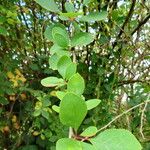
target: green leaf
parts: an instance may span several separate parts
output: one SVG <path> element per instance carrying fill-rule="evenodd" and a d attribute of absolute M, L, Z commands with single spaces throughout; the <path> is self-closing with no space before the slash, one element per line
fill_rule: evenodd
<path fill-rule="evenodd" d="M 5 97 L 1 96 L 0 97 L 0 104 L 5 105 L 9 104 L 9 102 Z"/>
<path fill-rule="evenodd" d="M 65 84 L 65 81 L 63 79 L 55 77 L 48 77 L 46 78 L 45 78 L 41 80 L 41 84 L 46 87 L 50 87 L 61 86 Z"/>
<path fill-rule="evenodd" d="M 74 74 L 75 74 L 77 69 L 77 65 L 75 63 L 71 63 L 67 68 L 66 70 L 65 77 L 68 81 Z"/>
<path fill-rule="evenodd" d="M 56 150 L 98 150 L 96 149 L 95 149 L 93 145 L 83 142 L 78 141 L 73 139 L 65 138 L 58 140 L 56 144 Z"/>
<path fill-rule="evenodd" d="M 81 142 L 82 148 L 82 150 L 97 150 L 93 145 L 83 142 Z"/>
<path fill-rule="evenodd" d="M 56 150 L 83 150 L 81 144 L 82 143 L 73 139 L 65 138 L 61 139 L 59 139 L 56 144 Z"/>
<path fill-rule="evenodd" d="M 63 29 L 60 27 L 54 27 L 52 30 L 52 36 L 55 43 L 56 41 L 57 45 L 59 45 L 61 47 L 65 48 L 69 46 L 69 37 L 67 31 Z"/>
<path fill-rule="evenodd" d="M 85 137 L 89 137 L 94 136 L 97 132 L 97 128 L 95 126 L 91 126 L 89 127 L 83 131 L 80 135 Z"/>
<path fill-rule="evenodd" d="M 97 99 L 91 99 L 87 101 L 86 100 L 87 109 L 90 110 L 94 108 L 100 104 L 101 100 Z"/>
<path fill-rule="evenodd" d="M 36 0 L 37 3 L 44 8 L 52 12 L 59 12 L 58 6 L 57 5 L 54 0 Z"/>
<path fill-rule="evenodd" d="M 41 109 L 37 109 L 39 110 L 35 110 L 33 114 L 34 117 L 36 117 L 40 115 L 41 113 Z"/>
<path fill-rule="evenodd" d="M 72 92 L 78 95 L 82 95 L 84 91 L 85 87 L 84 79 L 82 78 L 80 74 L 77 73 L 71 77 L 68 82 L 67 87 L 67 91 Z"/>
<path fill-rule="evenodd" d="M 68 56 L 69 58 L 70 54 L 69 51 L 66 51 L 64 50 L 56 44 L 55 44 L 51 47 L 50 52 L 52 54 L 49 59 L 49 64 L 51 69 L 56 70 L 57 70 L 57 66 L 59 59 L 63 56 Z"/>
<path fill-rule="evenodd" d="M 66 73 L 66 71 L 68 67 L 72 62 L 70 58 L 71 57 L 63 56 L 59 59 L 59 60 L 57 64 L 57 67 L 58 71 L 63 78 L 65 79 Z"/>
<path fill-rule="evenodd" d="M 83 0 L 83 5 L 88 5 L 86 4 L 90 3 L 91 0 Z"/>
<path fill-rule="evenodd" d="M 48 40 L 52 41 L 53 40 L 52 33 L 52 28 L 55 26 L 53 25 L 49 26 L 48 26 L 45 31 L 44 34 L 44 35 Z"/>
<path fill-rule="evenodd" d="M 72 24 L 74 28 L 74 31 L 76 34 L 81 32 L 80 26 L 77 22 L 73 22 Z"/>
<path fill-rule="evenodd" d="M 59 57 L 55 52 L 51 57 L 50 55 L 49 62 L 50 68 L 54 70 L 57 70 L 57 64 L 60 58 Z"/>
<path fill-rule="evenodd" d="M 56 95 L 61 101 L 66 94 L 66 92 L 58 91 L 57 90 Z"/>
<path fill-rule="evenodd" d="M 67 12 L 74 12 L 75 10 L 73 3 L 69 2 L 66 2 L 65 4 L 65 8 Z"/>
<path fill-rule="evenodd" d="M 82 46 L 90 44 L 94 39 L 92 35 L 92 34 L 84 32 L 79 32 L 81 33 L 76 33 L 78 34 L 74 35 L 71 41 L 71 45 L 72 47 L 77 46 Z"/>
<path fill-rule="evenodd" d="M 66 17 L 67 20 L 69 20 L 69 18 L 75 18 L 83 14 L 80 12 L 69 12 L 67 13 L 60 13 L 60 17 Z"/>
<path fill-rule="evenodd" d="M 56 52 L 63 51 L 68 52 L 66 51 L 65 50 L 65 49 L 59 46 L 55 43 L 54 44 L 50 49 L 50 53 L 53 54 L 57 53 L 56 54 L 58 53 Z"/>
<path fill-rule="evenodd" d="M 107 150 L 105 149 L 110 150 L 142 150 L 142 148 L 140 144 L 133 134 L 126 130 L 122 129 L 108 129 L 110 130 L 106 130 L 98 135 L 94 138 L 93 137 L 90 141 L 97 149 L 98 150 Z"/>
<path fill-rule="evenodd" d="M 60 20 L 67 21 L 71 19 L 63 15 L 60 15 L 59 18 Z M 60 14 L 62 14 L 61 12 Z"/>
<path fill-rule="evenodd" d="M 42 103 L 43 107 L 46 107 L 51 105 L 50 98 L 51 97 L 46 96 L 42 99 Z"/>
<path fill-rule="evenodd" d="M 48 112 L 44 110 L 42 110 L 42 116 L 48 120 L 49 120 L 50 116 L 49 117 L 49 112 Z"/>
<path fill-rule="evenodd" d="M 60 51 L 56 51 L 56 53 L 59 57 L 59 58 L 63 56 L 68 56 L 69 57 L 70 56 L 70 52 L 65 50 L 58 50 Z"/>
<path fill-rule="evenodd" d="M 44 35 L 48 40 L 53 41 L 54 41 L 52 35 L 52 29 L 55 27 L 59 27 L 63 29 L 64 30 L 65 30 L 65 26 L 64 25 L 60 23 L 55 23 L 57 24 L 52 24 L 46 28 L 45 33 L 44 31 Z"/>
<path fill-rule="evenodd" d="M 87 108 L 84 100 L 80 97 L 79 96 L 72 93 L 67 93 L 63 98 L 60 103 L 60 111 L 59 115 L 61 123 L 70 127 L 70 126 L 76 129 L 79 127 L 85 117 L 87 113 Z"/>
<path fill-rule="evenodd" d="M 3 27 L 0 26 L 0 35 L 2 35 L 6 36 L 7 34 L 7 30 Z"/>
<path fill-rule="evenodd" d="M 107 11 L 103 11 L 101 12 L 92 12 L 85 16 L 83 16 L 78 20 L 81 21 L 89 22 L 94 21 L 100 21 L 106 19 L 108 15 L 108 12 Z"/>
<path fill-rule="evenodd" d="M 60 111 L 60 107 L 56 106 L 57 105 L 53 105 L 52 108 L 55 112 L 59 113 Z"/>

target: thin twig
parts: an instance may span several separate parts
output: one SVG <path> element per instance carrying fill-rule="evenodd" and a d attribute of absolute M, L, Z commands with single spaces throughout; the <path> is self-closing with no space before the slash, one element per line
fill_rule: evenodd
<path fill-rule="evenodd" d="M 141 116 L 141 122 L 140 129 L 140 133 L 143 139 L 145 139 L 145 137 L 143 133 L 144 117 L 145 113 L 148 103 L 147 100 L 142 111 Z"/>
<path fill-rule="evenodd" d="M 108 127 L 118 119 L 124 115 L 137 108 L 147 103 L 150 103 L 150 100 L 146 100 L 146 101 L 139 104 L 135 106 L 134 106 L 131 108 L 125 111 L 121 114 L 117 116 L 111 121 L 103 127 L 98 130 L 98 132 L 99 132 L 107 128 Z"/>

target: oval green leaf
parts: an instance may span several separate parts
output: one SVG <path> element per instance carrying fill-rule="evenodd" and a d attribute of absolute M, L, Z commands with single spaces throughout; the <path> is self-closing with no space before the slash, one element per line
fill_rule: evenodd
<path fill-rule="evenodd" d="M 107 150 L 105 149 L 110 150 L 142 150 L 142 148 L 140 144 L 133 134 L 130 132 L 126 130 L 122 129 L 109 129 L 101 133 L 94 138 L 93 138 L 89 141 L 95 146 L 97 150 Z"/>
<path fill-rule="evenodd" d="M 85 16 L 83 16 L 78 20 L 87 22 L 96 21 L 100 21 L 106 19 L 108 15 L 108 12 L 107 11 L 104 11 L 100 12 L 92 12 Z"/>
<path fill-rule="evenodd" d="M 58 54 L 58 52 L 62 52 L 60 51 L 68 53 L 70 52 L 66 51 L 67 50 L 59 46 L 55 43 L 50 49 L 50 53 L 53 54 L 55 53 Z M 61 56 L 63 56 L 62 54 Z"/>
<path fill-rule="evenodd" d="M 58 91 L 57 90 L 56 95 L 61 101 L 66 94 L 66 92 Z"/>
<path fill-rule="evenodd" d="M 55 53 L 51 56 L 50 55 L 49 61 L 49 65 L 51 69 L 56 70 L 57 70 L 57 64 L 59 60 L 59 56 Z"/>
<path fill-rule="evenodd" d="M 46 78 L 45 78 L 41 80 L 41 84 L 46 87 L 50 87 L 61 86 L 65 84 L 65 81 L 63 79 L 55 77 L 48 77 Z"/>
<path fill-rule="evenodd" d="M 37 3 L 44 8 L 52 12 L 59 12 L 58 6 L 57 5 L 54 0 L 36 0 Z"/>
<path fill-rule="evenodd" d="M 66 73 L 66 71 L 68 67 L 72 62 L 70 58 L 71 57 L 63 56 L 59 59 L 59 60 L 57 64 L 57 67 L 58 71 L 63 78 L 65 79 Z"/>
<path fill-rule="evenodd" d="M 82 95 L 84 91 L 85 87 L 84 79 L 82 78 L 80 74 L 77 73 L 71 77 L 68 82 L 67 86 L 67 90 L 68 92 L 72 92 L 78 95 Z"/>
<path fill-rule="evenodd" d="M 34 117 L 36 117 L 40 115 L 41 113 L 41 109 L 37 109 L 39 110 L 35 110 L 33 114 Z"/>
<path fill-rule="evenodd" d="M 101 100 L 97 99 L 91 99 L 86 101 L 87 109 L 90 110 L 94 108 L 100 104 Z"/>
<path fill-rule="evenodd" d="M 52 29 L 55 27 L 59 27 L 63 29 L 64 30 L 65 30 L 65 26 L 64 25 L 60 23 L 55 23 L 57 24 L 52 24 L 46 28 L 45 33 L 44 31 L 44 35 L 48 40 L 53 41 L 54 41 L 52 35 Z"/>
<path fill-rule="evenodd" d="M 49 120 L 50 117 L 49 112 L 48 112 L 44 110 L 42 110 L 42 116 L 48 120 Z"/>
<path fill-rule="evenodd" d="M 77 65 L 75 63 L 71 63 L 67 68 L 66 70 L 65 77 L 68 81 L 74 74 L 75 74 L 77 69 Z"/>
<path fill-rule="evenodd" d="M 69 37 L 67 31 L 63 29 L 60 27 L 54 27 L 52 30 L 52 36 L 55 43 L 56 41 L 57 45 L 59 45 L 61 47 L 65 48 L 69 46 Z"/>
<path fill-rule="evenodd" d="M 60 111 L 60 107 L 56 106 L 58 105 L 53 105 L 52 108 L 55 112 L 59 113 Z"/>
<path fill-rule="evenodd" d="M 71 45 L 72 47 L 77 46 L 82 46 L 90 44 L 94 39 L 92 35 L 92 34 L 84 32 L 80 32 L 80 33 L 75 34 L 72 39 L 71 41 Z"/>
<path fill-rule="evenodd" d="M 60 103 L 60 111 L 59 115 L 61 123 L 70 127 L 74 127 L 72 128 L 78 129 L 78 128 L 81 124 L 87 113 L 87 107 L 84 100 L 80 97 L 79 96 L 72 93 L 67 93 L 63 98 Z"/>
<path fill-rule="evenodd" d="M 65 4 L 65 8 L 67 12 L 74 12 L 75 10 L 73 3 L 69 2 L 66 2 Z"/>
<path fill-rule="evenodd" d="M 80 135 L 85 137 L 89 137 L 94 136 L 97 132 L 97 128 L 95 126 L 91 126 L 89 127 L 83 131 Z"/>

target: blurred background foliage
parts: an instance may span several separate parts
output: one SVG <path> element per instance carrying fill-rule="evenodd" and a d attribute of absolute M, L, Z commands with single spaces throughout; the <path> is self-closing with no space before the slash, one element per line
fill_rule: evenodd
<path fill-rule="evenodd" d="M 40 80 L 48 76 L 58 76 L 57 71 L 53 71 L 49 67 L 48 57 L 51 55 L 49 50 L 53 44 L 46 39 L 44 34 L 46 27 L 55 22 L 59 22 L 65 25 L 70 33 L 70 23 L 69 23 L 58 18 L 55 13 L 49 12 L 41 8 L 34 0 L 0 0 L 0 149 L 15 150 L 55 150 L 55 141 L 67 135 L 67 128 L 60 123 L 58 116 L 52 109 L 51 106 L 58 103 L 55 93 L 58 90 L 54 88 L 45 88 L 40 84 Z M 74 26 L 76 30 L 93 33 L 95 39 L 90 45 L 76 48 L 72 51 L 75 53 L 78 65 L 78 72 L 84 77 L 86 84 L 86 89 L 84 93 L 86 99 L 97 97 L 102 100 L 101 104 L 96 108 L 90 111 L 83 123 L 82 127 L 83 129 L 90 125 L 96 125 L 99 129 L 112 120 L 116 116 L 130 108 L 146 100 L 147 100 L 150 89 L 150 20 L 150 4 L 148 0 L 135 0 L 131 1 L 127 0 L 76 0 L 72 2 L 76 11 L 86 13 L 96 11 L 108 11 L 108 16 L 106 20 L 87 23 L 81 22 L 78 20 L 74 21 Z M 125 128 L 131 131 L 141 142 L 145 150 L 150 150 L 150 105 L 147 105 L 143 120 L 141 126 L 141 117 L 143 106 L 132 111 L 116 121 L 111 127 L 121 128 Z M 62 12 L 66 12 L 65 3 L 68 0 L 55 0 Z M 143 137 L 140 130 L 142 125 L 144 137 Z"/>

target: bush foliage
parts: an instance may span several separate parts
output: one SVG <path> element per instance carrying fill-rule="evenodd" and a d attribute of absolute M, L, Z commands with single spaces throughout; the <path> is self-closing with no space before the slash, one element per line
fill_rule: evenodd
<path fill-rule="evenodd" d="M 0 2 L 0 149 L 15 150 L 65 150 L 69 149 L 76 150 L 135 150 L 150 150 L 150 101 L 149 97 L 150 86 L 149 67 L 150 63 L 149 46 L 149 3 L 146 1 L 122 1 L 88 0 L 77 0 L 73 1 L 61 0 L 6 0 Z"/>

